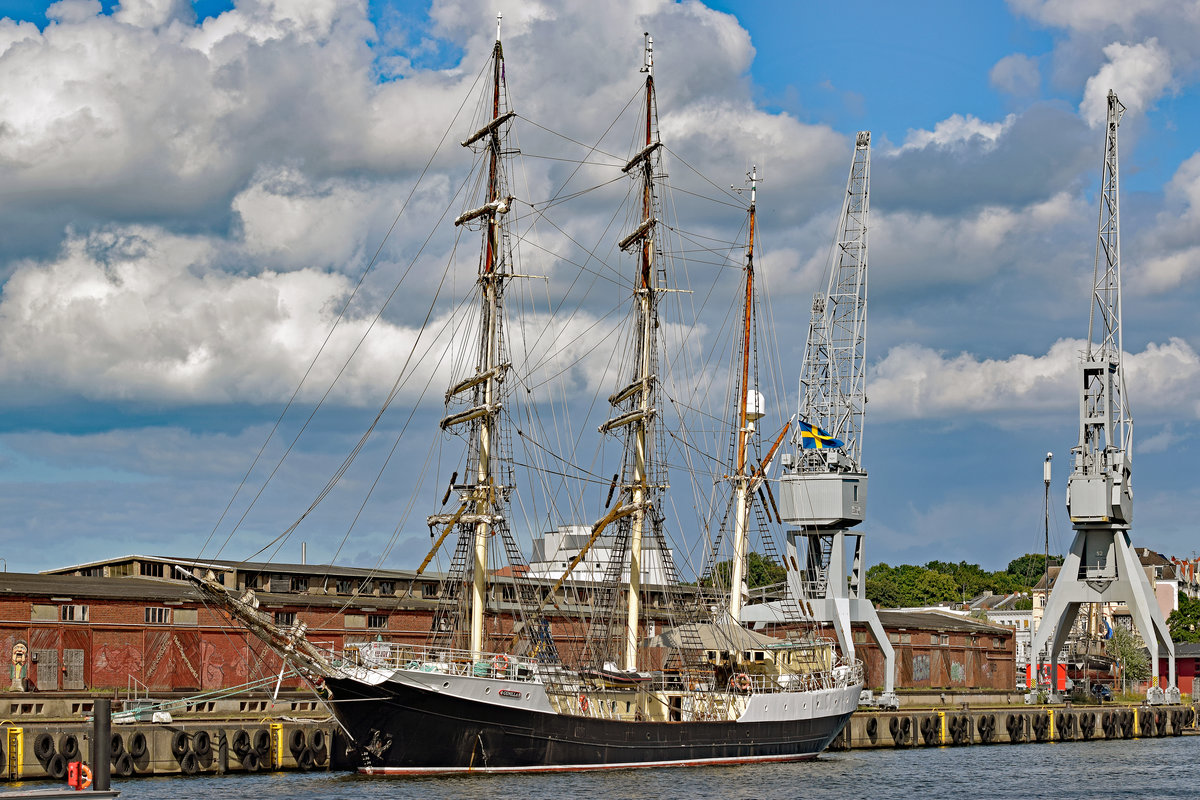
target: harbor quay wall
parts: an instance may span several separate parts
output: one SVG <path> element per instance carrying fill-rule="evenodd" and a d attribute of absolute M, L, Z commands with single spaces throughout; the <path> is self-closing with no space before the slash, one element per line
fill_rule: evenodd
<path fill-rule="evenodd" d="M 1062 706 L 1040 706 L 921 709 L 910 708 L 897 711 L 858 711 L 831 745 L 830 750 L 1035 743 L 1167 737 L 1196 732 L 1196 707 L 1185 705 L 1130 706 L 1124 705 L 1080 707 Z"/>
<path fill-rule="evenodd" d="M 233 701 L 156 700 L 160 722 L 152 722 L 152 709 L 115 702 L 110 744 L 110 770 L 114 779 L 145 776 L 250 773 L 261 771 L 345 769 L 345 744 L 336 740 L 337 729 L 326 711 L 308 696 L 273 700 L 265 696 L 241 696 Z M 0 727 L 0 781 L 65 780 L 68 762 L 81 761 L 95 773 L 92 715 L 94 696 L 40 696 L 0 694 L 0 711 L 5 715 Z"/>

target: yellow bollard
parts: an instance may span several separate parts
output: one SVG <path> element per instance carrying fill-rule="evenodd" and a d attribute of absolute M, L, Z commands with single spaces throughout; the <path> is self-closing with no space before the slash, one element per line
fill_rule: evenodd
<path fill-rule="evenodd" d="M 1048 741 L 1054 741 L 1056 737 L 1056 709 L 1048 709 L 1049 719 L 1049 732 Z"/>
<path fill-rule="evenodd" d="M 939 740 L 939 745 L 945 745 L 947 738 L 947 728 L 946 715 L 944 711 L 937 711 L 938 720 Z"/>

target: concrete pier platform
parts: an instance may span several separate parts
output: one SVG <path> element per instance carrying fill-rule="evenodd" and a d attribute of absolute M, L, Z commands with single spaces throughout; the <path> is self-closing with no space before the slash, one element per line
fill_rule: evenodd
<path fill-rule="evenodd" d="M 1143 738 L 1178 736 L 1195 729 L 1197 714 L 1193 706 L 1133 706 L 1115 705 L 1077 707 L 1061 706 L 994 707 L 945 709 L 904 709 L 900 711 L 858 711 L 831 746 L 832 750 L 880 748 L 985 745 Z"/>

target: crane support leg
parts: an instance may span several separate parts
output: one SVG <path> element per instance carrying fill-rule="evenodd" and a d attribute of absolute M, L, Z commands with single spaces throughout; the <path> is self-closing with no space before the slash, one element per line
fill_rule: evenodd
<path fill-rule="evenodd" d="M 1124 603 L 1130 610 L 1135 627 L 1150 651 L 1152 676 L 1146 700 L 1151 703 L 1178 702 L 1174 650 L 1169 631 L 1145 573 L 1130 542 L 1128 532 L 1119 528 L 1077 527 L 1075 539 L 1050 593 L 1041 623 L 1035 632 L 1031 646 L 1030 659 L 1037 659 L 1052 637 L 1050 661 L 1055 670 L 1059 652 L 1066 641 L 1082 603 Z M 1158 686 L 1159 652 L 1165 652 L 1168 660 L 1168 685 L 1165 690 Z"/>
<path fill-rule="evenodd" d="M 895 651 L 873 605 L 865 596 L 865 579 L 860 573 L 864 535 L 842 530 L 815 535 L 798 532 L 789 533 L 787 547 L 788 559 L 800 563 L 809 563 L 810 571 L 819 564 L 815 555 L 828 546 L 828 562 L 820 570 L 820 576 L 789 570 L 788 591 L 802 606 L 807 599 L 814 620 L 834 627 L 843 656 L 854 659 L 853 623 L 865 623 L 884 658 L 883 692 L 878 700 L 878 706 L 899 707 L 895 691 Z M 807 552 L 800 553 L 799 539 L 805 539 Z M 848 545 L 853 548 L 853 556 L 847 561 L 846 554 Z M 820 538 L 828 538 L 829 542 L 821 543 Z"/>

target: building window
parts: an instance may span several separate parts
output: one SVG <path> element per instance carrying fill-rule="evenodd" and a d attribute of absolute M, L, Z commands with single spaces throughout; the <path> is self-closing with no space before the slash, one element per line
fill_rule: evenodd
<path fill-rule="evenodd" d="M 993 647 L 998 649 L 1002 647 L 1002 640 L 998 637 L 993 637 Z"/>
<path fill-rule="evenodd" d="M 64 605 L 60 607 L 60 617 L 62 621 L 79 622 L 87 622 L 89 617 L 89 606 L 85 605 Z"/>
<path fill-rule="evenodd" d="M 388 626 L 388 616 L 383 614 L 371 614 L 367 616 L 367 627 L 373 629 L 386 629 Z"/>
<path fill-rule="evenodd" d="M 287 626 L 294 625 L 296 621 L 296 612 L 278 611 L 274 613 L 274 621 L 276 625 L 283 626 Z"/>
<path fill-rule="evenodd" d="M 145 607 L 145 623 L 150 624 L 171 624 L 171 609 L 163 607 Z"/>
<path fill-rule="evenodd" d="M 395 582 L 390 580 L 388 581 L 378 581 L 377 584 L 381 594 L 386 595 L 394 594 L 395 590 Z"/>
<path fill-rule="evenodd" d="M 150 577 L 156 577 L 160 578 L 164 577 L 164 564 L 153 562 L 140 562 L 140 575 Z"/>
<path fill-rule="evenodd" d="M 425 598 L 436 598 L 438 595 L 438 584 L 432 583 L 426 583 L 422 585 L 422 596 Z"/>
<path fill-rule="evenodd" d="M 258 574 L 245 574 L 244 581 L 245 588 L 249 590 L 258 588 Z"/>
<path fill-rule="evenodd" d="M 292 592 L 306 592 L 309 586 L 309 578 L 305 576 L 292 576 L 290 582 L 290 588 Z"/>
<path fill-rule="evenodd" d="M 352 594 L 355 590 L 355 582 L 349 579 L 338 579 L 336 586 L 336 590 L 338 594 Z"/>

